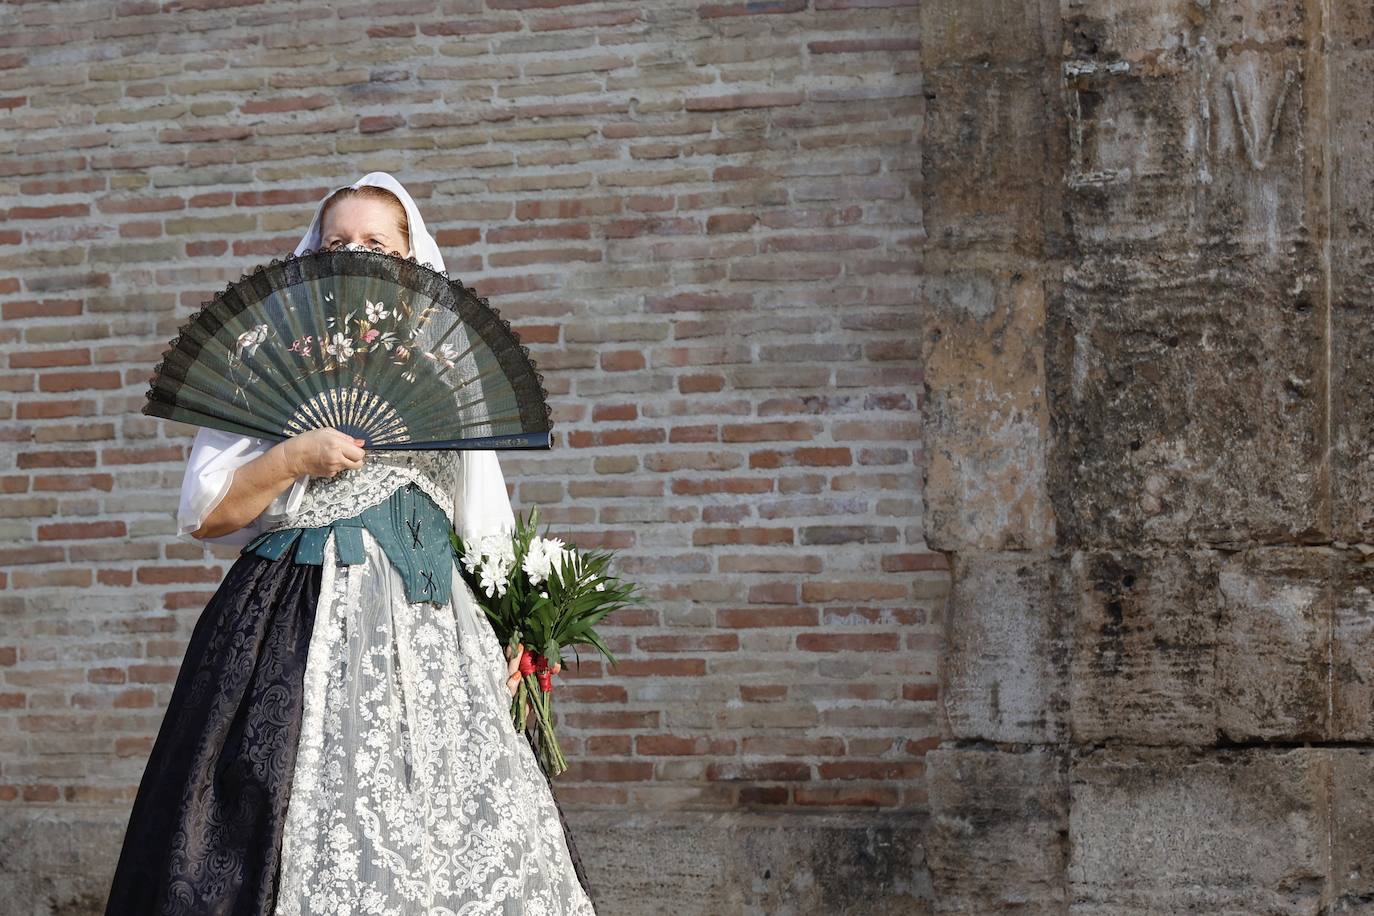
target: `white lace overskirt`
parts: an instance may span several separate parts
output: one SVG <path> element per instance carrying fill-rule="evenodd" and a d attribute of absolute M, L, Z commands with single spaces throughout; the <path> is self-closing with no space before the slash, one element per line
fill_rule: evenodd
<path fill-rule="evenodd" d="M 528 743 L 511 722 L 502 648 L 456 568 L 450 604 L 408 603 L 401 578 L 369 532 L 363 532 L 367 563 L 338 567 L 332 534 L 326 544 L 319 599 L 306 667 L 302 726 L 285 827 L 275 916 L 515 916 L 595 916 L 592 906 L 576 877 L 550 790 Z"/>

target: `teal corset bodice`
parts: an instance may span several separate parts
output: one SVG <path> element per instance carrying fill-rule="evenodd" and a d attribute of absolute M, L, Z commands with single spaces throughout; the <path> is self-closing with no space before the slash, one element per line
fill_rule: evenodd
<path fill-rule="evenodd" d="M 375 538 L 379 546 L 401 575 L 408 601 L 444 604 L 450 600 L 455 552 L 449 538 L 451 524 L 448 515 L 423 491 L 412 482 L 397 487 L 386 500 L 349 517 L 336 519 L 316 527 L 285 527 L 263 533 L 248 542 L 240 551 L 276 560 L 294 548 L 292 558 L 295 563 L 323 565 L 325 545 L 329 534 L 334 533 L 338 563 L 345 565 L 362 564 L 366 558 L 362 534 L 364 528 Z"/>

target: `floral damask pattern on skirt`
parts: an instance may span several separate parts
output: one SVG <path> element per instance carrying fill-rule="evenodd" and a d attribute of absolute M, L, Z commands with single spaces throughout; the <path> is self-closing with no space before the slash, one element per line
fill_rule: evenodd
<path fill-rule="evenodd" d="M 322 568 L 241 555 L 198 619 L 133 806 L 107 904 L 106 916 L 261 916 L 275 899 L 278 858 L 297 753 L 302 687 Z"/>

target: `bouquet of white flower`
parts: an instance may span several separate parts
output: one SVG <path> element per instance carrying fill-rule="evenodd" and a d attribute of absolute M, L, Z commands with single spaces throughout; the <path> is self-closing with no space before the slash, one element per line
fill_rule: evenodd
<path fill-rule="evenodd" d="M 551 777 L 568 769 L 553 728 L 552 677 L 554 664 L 562 665 L 561 649 L 571 647 L 580 667 L 577 644 L 591 645 L 615 665 L 615 659 L 593 627 L 612 611 L 643 600 L 635 585 L 605 574 L 612 555 L 604 551 L 582 552 L 558 539 L 537 535 L 538 509 L 532 508 L 528 520 L 517 514 L 512 535 L 487 535 L 468 544 L 452 529 L 449 534 L 463 575 L 508 654 L 519 644 L 525 645 L 520 661 L 521 683 L 512 702 L 512 719 L 519 730 L 528 728 L 528 710 L 533 708 L 536 732 L 535 741 L 541 766 Z"/>

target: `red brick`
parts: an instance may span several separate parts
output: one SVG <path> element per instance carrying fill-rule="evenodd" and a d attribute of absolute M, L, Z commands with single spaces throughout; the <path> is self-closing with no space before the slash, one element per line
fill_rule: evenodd
<path fill-rule="evenodd" d="M 790 799 L 790 792 L 787 786 L 768 786 L 742 785 L 739 790 L 739 802 L 744 805 L 768 805 L 773 806 L 789 804 Z"/>
<path fill-rule="evenodd" d="M 89 365 L 91 361 L 90 350 L 85 348 L 78 349 L 20 351 L 11 353 L 9 361 L 10 368 L 45 368 L 57 366 Z"/>
<path fill-rule="evenodd" d="M 748 593 L 748 599 L 751 603 L 760 604 L 783 604 L 794 605 L 798 604 L 799 591 L 797 583 L 787 582 L 771 582 L 750 586 Z"/>
<path fill-rule="evenodd" d="M 88 204 L 63 204 L 37 207 L 13 207 L 6 214 L 8 219 L 16 220 L 27 219 L 56 219 L 66 217 L 79 217 L 89 215 L 90 209 Z"/>
<path fill-rule="evenodd" d="M 124 757 L 145 759 L 149 756 L 154 740 L 153 736 L 140 736 L 136 737 L 122 737 L 115 740 L 115 753 L 117 757 Z"/>
<path fill-rule="evenodd" d="M 142 196 L 136 197 L 98 199 L 97 204 L 102 213 L 141 213 L 175 211 L 185 209 L 186 203 L 184 199 L 178 196 L 165 196 L 159 197 Z"/>
<path fill-rule="evenodd" d="M 90 400 L 47 400 L 35 401 L 31 400 L 22 402 L 18 405 L 17 414 L 18 419 L 50 419 L 77 416 L 93 416 L 99 412 L 98 402 Z"/>
<path fill-rule="evenodd" d="M 181 446 L 174 445 L 170 446 L 156 446 L 138 449 L 106 448 L 102 451 L 101 464 L 108 465 L 136 464 L 184 460 L 184 454 Z"/>
<path fill-rule="evenodd" d="M 802 607 L 732 608 L 719 608 L 716 613 L 717 626 L 736 628 L 795 627 L 815 627 L 819 621 L 819 612 L 816 608 Z"/>
<path fill-rule="evenodd" d="M 235 194 L 234 202 L 236 206 L 275 206 L 301 204 L 314 204 L 321 200 L 331 189 L 323 187 L 313 187 L 301 189 L 278 189 L 262 191 L 240 191 Z"/>
<path fill-rule="evenodd" d="M 361 118 L 358 123 L 358 131 L 363 134 L 384 132 L 405 126 L 405 118 L 397 116 L 373 116 Z"/>
<path fill-rule="evenodd" d="M 887 555 L 882 558 L 882 569 L 886 572 L 903 572 L 933 570 L 948 570 L 948 564 L 947 557 L 941 553 L 904 553 Z"/>
<path fill-rule="evenodd" d="M 205 241 L 188 242 L 185 247 L 186 254 L 190 257 L 210 257 L 223 255 L 228 250 L 229 246 L 227 242 L 222 240 L 203 240 Z"/>
<path fill-rule="evenodd" d="M 64 372 L 44 373 L 39 376 L 39 390 L 56 392 L 88 389 L 116 389 L 122 386 L 122 380 L 119 372 L 109 371 L 93 371 L 89 372 Z"/>
<path fill-rule="evenodd" d="M 129 666 L 128 675 L 131 683 L 158 683 L 169 684 L 175 682 L 179 669 L 179 665 L 166 665 L 137 664 Z"/>
<path fill-rule="evenodd" d="M 669 442 L 691 443 L 716 442 L 720 441 L 720 428 L 715 425 L 700 425 L 696 426 L 677 426 L 670 431 Z"/>
<path fill-rule="evenodd" d="M 642 370 L 646 364 L 643 352 L 635 350 L 625 350 L 623 351 L 603 351 L 600 355 L 600 367 L 606 371 L 623 371 Z"/>
<path fill-rule="evenodd" d="M 902 699 L 916 701 L 936 701 L 939 696 L 939 683 L 923 683 L 921 684 L 904 684 L 902 688 Z"/>
<path fill-rule="evenodd" d="M 193 208 L 211 208 L 228 206 L 233 203 L 234 196 L 233 192 L 227 191 L 216 191 L 193 196 L 188 203 Z"/>
<path fill-rule="evenodd" d="M 771 702 L 786 699 L 789 689 L 783 685 L 757 685 L 741 684 L 740 689 L 740 698 L 746 702 Z"/>
<path fill-rule="evenodd" d="M 684 394 L 721 391 L 724 387 L 725 381 L 723 376 L 715 374 L 704 374 L 702 375 L 688 375 L 680 376 L 678 380 L 679 391 Z"/>
<path fill-rule="evenodd" d="M 38 540 L 64 540 L 123 537 L 126 533 L 125 523 L 121 521 L 96 521 L 94 522 L 78 522 L 56 523 L 38 526 L 37 535 Z"/>
<path fill-rule="evenodd" d="M 60 798 L 60 791 L 57 786 L 49 784 L 21 785 L 21 797 L 25 802 L 48 803 L 57 802 Z"/>
<path fill-rule="evenodd" d="M 311 96 L 279 97 L 263 99 L 251 99 L 241 104 L 240 109 L 244 114 L 274 113 L 320 109 L 330 107 L 334 100 L 329 94 L 316 94 Z"/>
<path fill-rule="evenodd" d="M 22 469 L 46 467 L 93 467 L 96 463 L 96 455 L 94 451 L 63 450 L 61 451 L 44 451 L 20 453 L 17 457 L 17 466 Z"/>
<path fill-rule="evenodd" d="M 819 765 L 818 772 L 822 779 L 842 779 L 846 780 L 867 779 L 884 781 L 917 779 L 924 775 L 924 767 L 919 761 L 862 761 L 848 760 L 824 762 Z"/>

